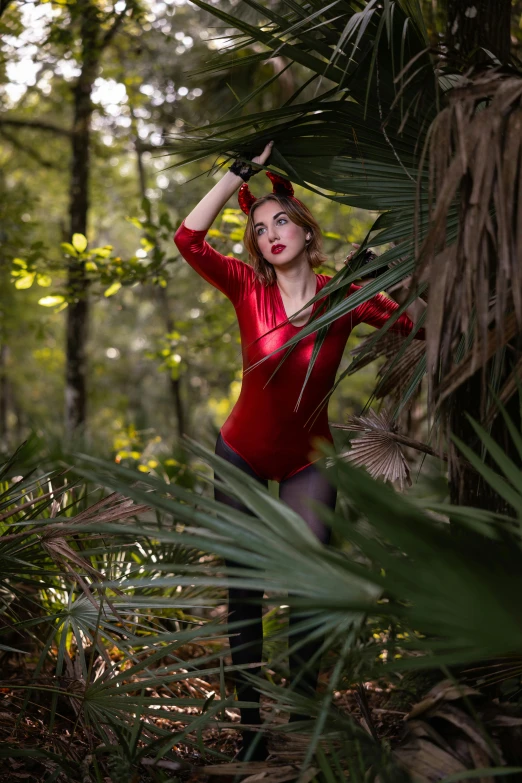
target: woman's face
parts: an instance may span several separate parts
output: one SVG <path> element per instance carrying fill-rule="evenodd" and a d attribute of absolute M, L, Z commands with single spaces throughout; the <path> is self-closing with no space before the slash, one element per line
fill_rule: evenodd
<path fill-rule="evenodd" d="M 281 267 L 301 257 L 305 260 L 304 253 L 308 239 L 311 238 L 311 232 L 291 222 L 284 209 L 278 202 L 270 200 L 264 203 L 255 209 L 253 216 L 254 230 L 259 250 L 265 259 L 276 267 Z"/>

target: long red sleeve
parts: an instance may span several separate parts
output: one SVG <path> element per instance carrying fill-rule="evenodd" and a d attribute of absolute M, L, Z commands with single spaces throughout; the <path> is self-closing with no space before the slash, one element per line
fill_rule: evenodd
<path fill-rule="evenodd" d="M 236 307 L 251 291 L 255 282 L 255 273 L 249 265 L 233 257 L 222 255 L 205 241 L 206 231 L 198 231 L 187 228 L 183 222 L 174 236 L 175 243 L 183 257 L 196 272 L 228 297 Z"/>
<path fill-rule="evenodd" d="M 355 309 L 354 314 L 357 322 L 366 323 L 377 328 L 381 328 L 392 315 L 399 309 L 399 305 L 394 301 L 388 297 L 382 294 L 377 294 L 368 301 Z M 405 336 L 409 335 L 414 327 L 413 321 L 403 312 L 390 328 L 391 332 L 400 334 Z M 425 339 L 425 332 L 424 328 L 419 328 L 415 335 L 415 339 Z M 350 292 L 353 293 L 361 287 L 353 285 Z"/>

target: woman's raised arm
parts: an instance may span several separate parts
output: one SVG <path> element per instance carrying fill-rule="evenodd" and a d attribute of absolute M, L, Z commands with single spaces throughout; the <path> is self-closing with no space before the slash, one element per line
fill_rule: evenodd
<path fill-rule="evenodd" d="M 185 227 L 191 230 L 202 231 L 207 231 L 210 227 L 228 200 L 239 188 L 244 181 L 237 175 L 228 170 L 221 179 L 201 200 L 187 216 L 184 221 Z M 251 161 L 264 165 L 270 155 L 272 150 L 273 142 L 269 142 L 266 146 L 261 155 L 254 157 Z"/>
<path fill-rule="evenodd" d="M 205 235 L 215 219 L 230 197 L 244 180 L 229 170 L 189 214 L 175 234 L 174 241 L 181 255 L 196 272 L 224 294 L 237 306 L 251 290 L 255 282 L 255 275 L 252 267 L 233 257 L 222 255 L 205 241 Z M 268 144 L 260 156 L 253 158 L 254 162 L 263 165 L 270 155 L 272 144 Z"/>

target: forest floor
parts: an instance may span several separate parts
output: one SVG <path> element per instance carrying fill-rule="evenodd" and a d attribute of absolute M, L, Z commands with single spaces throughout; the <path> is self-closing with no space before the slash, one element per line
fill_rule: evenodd
<path fill-rule="evenodd" d="M 3 760 L 0 766 L 0 783 L 23 781 L 38 783 L 45 780 L 55 765 L 50 759 L 36 759 L 38 750 L 68 759 L 86 771 L 83 780 L 90 781 L 89 766 L 101 742 L 100 736 L 75 716 L 73 697 L 58 697 L 56 718 L 51 732 L 48 725 L 51 696 L 44 691 L 34 690 L 22 717 L 23 687 L 32 680 L 35 664 L 27 663 L 27 658 L 13 656 L 5 661 L 2 670 L 4 687 L 0 688 L 0 745 Z M 239 710 L 226 708 L 223 723 L 216 721 L 197 737 L 189 737 L 193 744 L 181 742 L 159 764 L 164 774 L 170 774 L 188 783 L 198 780 L 219 783 L 239 774 L 246 780 L 282 783 L 295 779 L 306 754 L 309 740 L 305 734 L 287 733 L 279 729 L 287 722 L 287 716 L 276 711 L 273 702 L 262 697 L 262 717 L 270 726 L 267 733 L 270 756 L 267 762 L 247 763 L 232 762 L 240 744 L 242 734 L 230 724 L 239 723 Z M 392 692 L 390 685 L 383 681 L 364 683 L 363 692 L 351 689 L 337 691 L 334 695 L 334 705 L 339 711 L 351 715 L 365 729 L 394 744 L 400 736 L 409 705 L 404 700 L 390 699 Z M 219 676 L 213 681 L 195 676 L 175 684 L 180 696 L 200 698 L 203 703 L 210 692 L 220 693 Z M 186 725 L 183 714 L 169 719 L 147 717 L 148 721 L 167 731 L 178 731 Z M 197 651 L 189 647 L 178 652 L 180 659 L 191 661 L 208 651 L 198 645 Z M 38 677 L 40 685 L 57 686 L 51 671 Z M 172 696 L 172 684 L 169 691 L 160 687 L 145 694 L 150 697 Z M 328 680 L 328 671 L 321 675 L 319 690 L 324 690 Z M 135 781 L 152 780 L 144 768 Z M 72 686 L 62 678 L 58 685 L 70 692 Z M 194 706 L 185 711 L 197 716 L 201 708 Z M 19 751 L 37 751 L 29 756 L 19 755 Z M 58 783 L 67 779 L 61 774 L 55 778 Z M 111 777 L 104 777 L 104 783 L 115 783 Z"/>

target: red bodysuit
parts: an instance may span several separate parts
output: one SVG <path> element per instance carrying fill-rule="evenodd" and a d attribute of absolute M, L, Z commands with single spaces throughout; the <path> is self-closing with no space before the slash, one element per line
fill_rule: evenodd
<path fill-rule="evenodd" d="M 274 376 L 270 379 L 283 354 L 275 354 L 244 376 L 240 396 L 220 432 L 225 443 L 249 464 L 259 477 L 281 482 L 311 464 L 312 439 L 321 438 L 334 442 L 329 428 L 326 404 L 311 425 L 307 420 L 332 388 L 348 337 L 353 327 L 362 322 L 379 328 L 399 306 L 381 293 L 331 324 L 312 371 L 298 409 L 294 410 L 303 384 L 312 352 L 316 334 L 311 334 L 299 341 Z M 206 280 L 226 295 L 234 305 L 240 330 L 244 370 L 285 343 L 303 328 L 287 323 L 268 334 L 276 325 L 288 321 L 277 282 L 269 287 L 258 281 L 252 267 L 238 259 L 222 255 L 203 240 L 207 232 L 188 229 L 183 223 L 175 234 L 174 240 L 183 258 Z M 411 331 L 413 323 L 402 313 L 390 330 L 406 335 Z M 318 274 L 316 293 L 320 291 L 331 278 L 326 275 Z M 312 316 L 324 302 L 324 298 L 314 304 Z M 349 294 L 359 289 L 351 285 Z"/>

